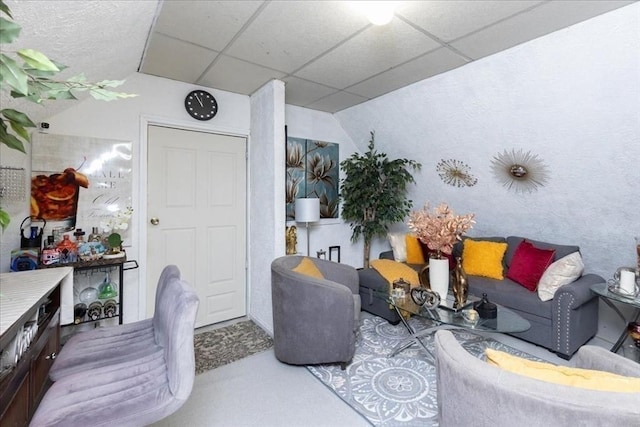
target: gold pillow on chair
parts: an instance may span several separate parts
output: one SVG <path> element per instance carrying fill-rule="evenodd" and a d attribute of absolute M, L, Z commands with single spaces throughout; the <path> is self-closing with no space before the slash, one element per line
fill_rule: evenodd
<path fill-rule="evenodd" d="M 307 258 L 303 258 L 301 262 L 294 268 L 292 270 L 298 273 L 306 275 L 312 277 L 316 278 L 323 279 L 324 277 L 320 270 L 317 267 L 314 262 Z"/>

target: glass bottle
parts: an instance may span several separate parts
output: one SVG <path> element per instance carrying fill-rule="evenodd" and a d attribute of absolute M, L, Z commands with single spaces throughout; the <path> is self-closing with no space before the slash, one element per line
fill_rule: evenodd
<path fill-rule="evenodd" d="M 55 236 L 51 235 L 47 237 L 47 242 L 42 252 L 41 261 L 43 265 L 49 265 L 58 264 L 60 261 L 60 254 L 54 243 L 54 237 Z"/>
<path fill-rule="evenodd" d="M 60 254 L 60 263 L 64 264 L 67 263 L 72 263 L 77 261 L 77 246 L 74 242 L 70 240 L 69 235 L 65 234 L 62 240 L 56 247 Z"/>
<path fill-rule="evenodd" d="M 78 303 L 80 304 L 75 304 L 74 309 L 74 324 L 78 324 L 82 323 L 85 319 L 86 311 L 87 313 L 87 308 L 86 304 L 82 303 Z"/>
<path fill-rule="evenodd" d="M 93 301 L 89 306 L 87 311 L 87 315 L 90 320 L 94 321 L 100 319 L 102 311 L 102 304 L 98 301 Z"/>
<path fill-rule="evenodd" d="M 78 253 L 78 261 L 88 261 L 92 259 L 92 254 L 91 247 L 89 243 L 84 241 L 84 237 L 85 233 L 82 229 L 78 229 L 73 233 L 76 238 L 76 242 Z"/>
<path fill-rule="evenodd" d="M 99 228 L 97 227 L 92 227 L 92 231 L 87 240 L 89 242 L 102 242 L 102 236 L 99 232 Z"/>
<path fill-rule="evenodd" d="M 116 316 L 117 310 L 117 305 L 115 301 L 110 299 L 105 302 L 103 308 L 104 313 L 105 317 L 110 318 Z"/>

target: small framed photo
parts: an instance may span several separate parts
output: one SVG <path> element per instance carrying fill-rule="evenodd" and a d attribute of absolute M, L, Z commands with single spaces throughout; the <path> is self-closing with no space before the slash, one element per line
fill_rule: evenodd
<path fill-rule="evenodd" d="M 329 260 L 334 261 L 340 263 L 340 246 L 330 246 L 329 249 Z"/>

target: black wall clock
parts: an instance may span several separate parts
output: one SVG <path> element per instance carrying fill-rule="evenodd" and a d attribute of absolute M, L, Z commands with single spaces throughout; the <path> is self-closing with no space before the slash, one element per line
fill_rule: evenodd
<path fill-rule="evenodd" d="M 214 97 L 209 93 L 203 90 L 194 90 L 187 95 L 184 102 L 187 113 L 196 119 L 204 121 L 212 119 L 216 114 L 218 110 L 218 106 Z"/>

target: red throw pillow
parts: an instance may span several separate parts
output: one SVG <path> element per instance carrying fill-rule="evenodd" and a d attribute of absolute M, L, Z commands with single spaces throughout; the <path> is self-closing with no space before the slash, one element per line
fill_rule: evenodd
<path fill-rule="evenodd" d="M 524 239 L 517 247 L 514 255 L 508 270 L 507 277 L 531 291 L 536 291 L 538 283 L 544 272 L 553 261 L 555 250 L 549 249 L 540 249 Z"/>

